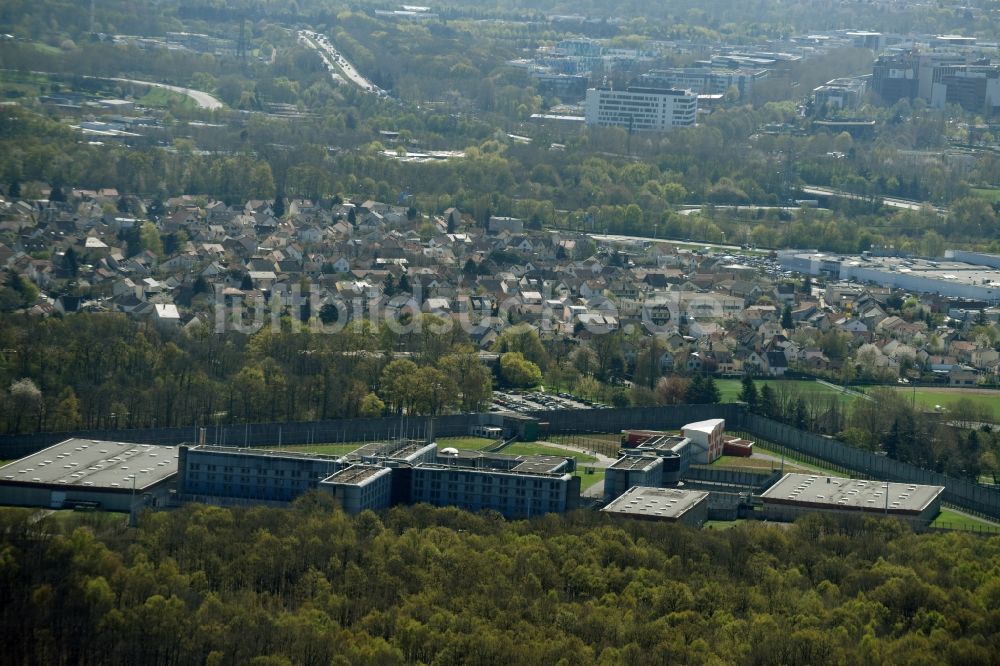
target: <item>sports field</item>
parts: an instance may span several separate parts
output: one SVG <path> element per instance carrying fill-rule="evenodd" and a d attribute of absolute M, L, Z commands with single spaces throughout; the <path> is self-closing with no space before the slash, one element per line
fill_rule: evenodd
<path fill-rule="evenodd" d="M 938 405 L 949 411 L 953 410 L 959 401 L 968 401 L 980 409 L 995 423 L 1000 422 L 1000 391 L 995 390 L 974 388 L 970 389 L 942 387 L 938 388 L 918 387 L 911 388 L 899 387 L 898 390 L 926 410 L 934 410 Z"/>
<path fill-rule="evenodd" d="M 766 385 L 776 392 L 782 391 L 793 395 L 814 396 L 835 396 L 845 403 L 853 402 L 857 397 L 849 393 L 846 394 L 828 385 L 811 380 L 754 379 L 758 392 Z M 736 402 L 742 389 L 741 379 L 719 379 L 714 381 L 719 389 L 721 402 Z"/>

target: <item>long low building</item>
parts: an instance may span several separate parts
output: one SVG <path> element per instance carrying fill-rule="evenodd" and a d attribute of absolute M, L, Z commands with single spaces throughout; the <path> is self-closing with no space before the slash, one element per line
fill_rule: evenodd
<path fill-rule="evenodd" d="M 669 488 L 633 487 L 601 509 L 606 513 L 653 521 L 674 522 L 700 527 L 708 518 L 709 492 Z"/>
<path fill-rule="evenodd" d="M 73 438 L 0 467 L 0 505 L 33 506 L 57 509 L 84 506 L 114 511 L 130 511 L 142 507 L 164 504 L 168 499 L 178 472 L 178 451 L 175 447 Z"/>
<path fill-rule="evenodd" d="M 779 264 L 786 270 L 817 276 L 822 275 L 846 281 L 851 280 L 862 283 L 872 283 L 908 291 L 984 301 L 990 303 L 1000 302 L 1000 268 L 990 265 L 948 259 L 934 260 L 903 257 L 883 257 L 865 254 L 846 256 L 804 251 L 784 251 L 779 254 Z M 964 255 L 971 259 L 976 255 L 970 254 Z"/>
<path fill-rule="evenodd" d="M 393 505 L 425 502 L 439 506 L 454 506 L 471 510 L 493 509 L 512 519 L 570 510 L 579 506 L 580 478 L 573 475 L 575 460 L 556 456 L 509 455 L 448 448 L 438 451 L 436 443 L 409 441 L 371 443 L 342 456 L 216 446 L 180 447 L 180 477 L 177 490 L 181 500 L 227 504 L 288 503 L 312 489 L 333 494 L 347 513 L 355 514 L 366 509 L 380 510 Z"/>
<path fill-rule="evenodd" d="M 916 524 L 927 525 L 940 513 L 940 500 L 945 487 L 937 486 L 862 480 L 820 475 L 788 473 L 760 496 L 767 519 L 779 521 L 792 521 L 804 514 L 817 512 L 894 517 Z"/>

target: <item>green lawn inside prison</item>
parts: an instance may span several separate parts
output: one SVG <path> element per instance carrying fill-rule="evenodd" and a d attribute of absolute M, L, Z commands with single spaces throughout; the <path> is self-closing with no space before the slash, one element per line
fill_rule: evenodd
<path fill-rule="evenodd" d="M 993 528 L 1000 530 L 1000 525 L 955 511 L 947 508 L 942 508 L 939 514 L 931 524 L 931 527 L 969 531 L 974 531 Z"/>
<path fill-rule="evenodd" d="M 580 466 L 596 462 L 597 458 L 587 453 L 532 443 L 515 443 L 503 449 L 501 453 L 512 455 L 534 455 L 551 456 L 569 458 L 574 458 Z"/>

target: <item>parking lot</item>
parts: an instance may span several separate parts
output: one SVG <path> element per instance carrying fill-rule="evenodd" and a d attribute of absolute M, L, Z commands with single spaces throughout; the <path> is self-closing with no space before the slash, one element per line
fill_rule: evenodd
<path fill-rule="evenodd" d="M 556 393 L 525 392 L 514 390 L 509 391 L 493 391 L 493 401 L 490 411 L 511 411 L 523 413 L 540 411 L 566 409 L 581 409 L 602 408 L 607 406 L 565 393 Z"/>

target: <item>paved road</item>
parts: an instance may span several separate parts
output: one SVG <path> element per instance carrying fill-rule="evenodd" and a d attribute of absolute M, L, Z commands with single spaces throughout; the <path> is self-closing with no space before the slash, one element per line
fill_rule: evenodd
<path fill-rule="evenodd" d="M 320 54 L 327 66 L 328 71 L 336 79 L 341 77 L 333 70 L 338 70 L 348 80 L 364 90 L 380 94 L 386 93 L 361 75 L 343 55 L 335 49 L 327 37 L 308 30 L 299 30 L 300 40 Z"/>
<path fill-rule="evenodd" d="M 634 236 L 615 234 L 587 234 L 596 241 L 621 242 L 658 242 L 697 247 L 704 248 L 739 251 L 743 249 L 738 246 L 694 241 L 685 241 L 663 238 L 654 238 L 639 236 Z"/>
<path fill-rule="evenodd" d="M 942 207 L 934 206 L 928 202 L 921 202 L 894 197 L 876 196 L 883 204 L 889 207 L 908 210 L 919 210 L 929 204 L 934 211 L 941 215 L 949 215 L 949 209 Z M 870 197 L 860 195 L 827 187 L 806 185 L 799 190 L 804 194 L 812 196 L 833 197 L 843 198 L 851 200 L 869 201 Z"/>
<path fill-rule="evenodd" d="M 600 468 L 606 468 L 615 462 L 617 459 L 605 455 L 588 449 L 584 447 L 578 447 L 549 441 L 539 442 L 547 447 L 557 448 L 578 453 L 585 453 L 593 456 L 597 458 L 597 462 L 581 463 L 582 466 Z"/>
<path fill-rule="evenodd" d="M 775 206 L 753 205 L 714 205 L 713 208 L 719 210 L 734 210 L 737 212 L 748 212 L 752 213 L 761 210 L 767 211 L 770 210 L 776 210 L 788 212 L 794 212 L 802 209 L 800 206 Z M 680 215 L 687 216 L 701 212 L 704 206 L 690 206 L 684 205 L 677 211 Z"/>
<path fill-rule="evenodd" d="M 161 88 L 185 95 L 191 98 L 202 108 L 213 110 L 223 108 L 224 104 L 212 95 L 203 91 L 156 82 L 116 77 L 85 76 L 81 78 L 130 83 Z M 64 73 L 37 71 L 31 71 L 32 74 L 61 77 L 68 76 Z M 6 69 L 0 69 L 0 71 L 13 71 Z"/>
<path fill-rule="evenodd" d="M 166 84 L 154 82 L 121 78 L 108 78 L 107 80 L 145 85 L 164 89 L 187 96 L 194 100 L 201 108 L 209 110 L 221 109 L 224 105 L 221 101 L 210 94 L 203 91 Z M 103 78 L 101 77 L 85 77 L 88 78 Z"/>

